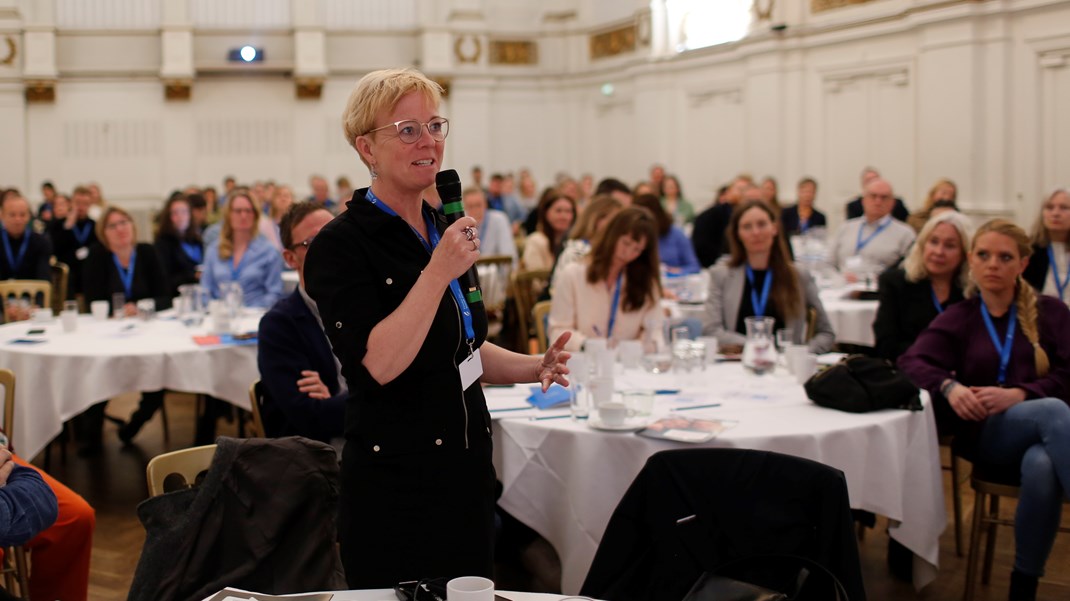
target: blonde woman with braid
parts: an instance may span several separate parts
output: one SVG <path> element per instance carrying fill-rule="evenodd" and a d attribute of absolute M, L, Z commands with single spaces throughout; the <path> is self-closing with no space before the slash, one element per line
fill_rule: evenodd
<path fill-rule="evenodd" d="M 1070 488 L 1070 390 L 1070 310 L 1056 298 L 1038 295 L 1021 276 L 1031 257 L 1031 240 L 1019 226 L 1004 220 L 993 220 L 983 225 L 974 236 L 969 258 L 971 280 L 966 299 L 942 312 L 898 361 L 898 365 L 917 385 L 931 392 L 937 419 L 948 420 L 956 435 L 956 446 L 974 461 L 1020 471 L 1021 490 L 1015 521 L 1016 554 L 1009 597 L 1011 601 L 1033 600 L 1059 524 L 1062 502 Z"/>

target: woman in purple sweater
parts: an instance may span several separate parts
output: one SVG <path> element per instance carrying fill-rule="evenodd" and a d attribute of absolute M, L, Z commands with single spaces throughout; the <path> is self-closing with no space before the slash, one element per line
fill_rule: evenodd
<path fill-rule="evenodd" d="M 1070 487 L 1070 382 L 1070 310 L 1055 298 L 1039 296 L 1020 276 L 1027 266 L 1031 250 L 1030 240 L 1021 228 L 1005 220 L 992 220 L 981 227 L 975 235 L 969 258 L 972 283 L 967 293 L 970 298 L 952 306 L 939 315 L 900 359 L 897 365 L 919 386 L 931 392 L 939 415 L 941 407 L 955 428 L 957 445 L 974 454 L 974 459 L 993 465 L 1020 468 L 1021 489 L 1015 522 L 1016 553 L 1010 591 L 1010 601 L 1033 600 L 1059 524 L 1062 501 Z"/>

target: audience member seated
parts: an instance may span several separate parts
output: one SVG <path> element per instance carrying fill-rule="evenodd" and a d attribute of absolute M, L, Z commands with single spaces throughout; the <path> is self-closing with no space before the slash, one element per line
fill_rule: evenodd
<path fill-rule="evenodd" d="M 340 450 L 342 442 L 347 386 L 323 329 L 322 320 L 315 302 L 306 293 L 304 282 L 304 261 L 309 245 L 323 226 L 332 220 L 332 214 L 321 205 L 309 201 L 293 205 L 283 218 L 280 227 L 286 264 L 298 271 L 299 285 L 294 292 L 278 301 L 261 319 L 258 338 L 258 365 L 266 398 L 261 413 L 267 435 L 273 437 L 296 435 L 332 444 Z"/>
<path fill-rule="evenodd" d="M 483 257 L 499 255 L 506 255 L 512 258 L 515 266 L 518 258 L 512 227 L 508 216 L 500 210 L 488 208 L 486 197 L 482 189 L 476 186 L 470 186 L 463 191 L 462 198 L 465 214 L 476 220 L 478 225 L 480 244 L 480 253 Z"/>
<path fill-rule="evenodd" d="M 845 211 L 846 219 L 850 220 L 862 217 L 864 212 L 862 202 L 865 192 L 867 186 L 870 181 L 880 178 L 879 172 L 874 167 L 865 167 L 861 173 L 861 186 L 863 190 L 863 194 L 848 202 L 845 206 Z M 895 203 L 891 213 L 894 218 L 900 221 L 906 222 L 910 214 L 904 203 L 900 197 L 895 197 Z"/>
<path fill-rule="evenodd" d="M 52 183 L 46 180 L 41 184 L 42 201 L 38 209 L 37 218 L 46 225 L 50 223 L 54 217 L 54 202 L 57 193 Z"/>
<path fill-rule="evenodd" d="M 502 212 L 507 218 L 510 223 L 519 223 L 526 217 L 527 213 L 520 205 L 517 196 L 510 191 L 507 195 L 505 188 L 505 178 L 501 173 L 496 173 L 491 176 L 486 194 L 486 201 L 489 208 L 495 210 Z"/>
<path fill-rule="evenodd" d="M 1014 601 L 1035 600 L 1038 577 L 1042 576 L 1060 521 L 1061 508 L 1070 482 L 1070 409 L 1065 400 L 1070 390 L 1070 310 L 1058 299 L 1038 295 L 1021 277 L 1031 254 L 1030 240 L 1021 228 L 1005 220 L 993 220 L 980 227 L 973 239 L 968 263 L 976 289 L 967 291 L 968 299 L 951 307 L 938 316 L 897 363 L 916 385 L 930 391 L 938 419 L 949 421 L 956 435 L 956 446 L 972 460 L 1019 472 L 1021 481 L 1015 520 L 1015 555 L 1009 598 Z"/>
<path fill-rule="evenodd" d="M 963 300 L 963 293 L 968 282 L 968 267 L 966 262 L 969 246 L 969 222 L 965 216 L 953 212 L 939 215 L 933 218 L 923 227 L 916 243 L 901 266 L 893 266 L 880 275 L 878 292 L 879 304 L 873 327 L 877 355 L 893 362 L 911 346 L 921 331 L 927 328 L 930 322 L 951 305 Z"/>
<path fill-rule="evenodd" d="M 610 196 L 618 201 L 622 208 L 630 205 L 634 197 L 627 185 L 618 179 L 610 177 L 600 180 L 595 189 L 593 198 L 602 195 L 606 195 Z M 590 203 L 584 208 L 584 212 L 590 208 Z"/>
<path fill-rule="evenodd" d="M 845 222 L 831 239 L 829 247 L 829 260 L 837 268 L 849 274 L 867 268 L 881 271 L 895 264 L 904 256 L 915 239 L 915 232 L 907 225 L 894 219 L 891 214 L 894 201 L 891 184 L 879 178 L 869 180 L 863 198 L 863 216 Z"/>
<path fill-rule="evenodd" d="M 681 229 L 674 223 L 673 219 L 656 196 L 650 195 L 642 195 L 637 197 L 634 204 L 650 211 L 654 217 L 658 230 L 658 252 L 661 265 L 666 268 L 667 273 L 674 275 L 690 274 L 699 272 L 701 268 L 690 241 Z M 666 189 L 672 189 L 674 179 L 671 175 L 666 177 L 663 184 Z"/>
<path fill-rule="evenodd" d="M 167 276 L 167 289 L 172 297 L 179 296 L 178 287 L 185 284 L 193 284 L 199 281 L 197 270 L 199 265 L 203 262 L 203 245 L 197 228 L 193 226 L 191 219 L 191 206 L 186 196 L 176 192 L 167 202 L 158 217 L 159 221 L 154 244 Z"/>
<path fill-rule="evenodd" d="M 56 520 L 58 511 L 56 496 L 36 470 L 14 463 L 12 454 L 5 446 L 0 451 L 0 547 L 23 545 L 53 524 Z"/>
<path fill-rule="evenodd" d="M 751 178 L 744 173 L 735 178 L 725 191 L 723 195 L 719 195 L 717 203 L 697 215 L 694 222 L 691 238 L 698 259 L 703 268 L 712 266 L 727 249 L 726 233 L 733 209 L 742 199 L 744 189 L 753 185 Z"/>
<path fill-rule="evenodd" d="M 775 178 L 771 176 L 765 176 L 761 182 L 759 188 L 762 200 L 774 208 L 778 215 L 782 210 L 778 196 L 778 184 Z"/>
<path fill-rule="evenodd" d="M 88 187 L 78 186 L 73 191 L 71 201 L 71 209 L 64 219 L 55 218 L 48 231 L 52 242 L 53 251 L 58 261 L 65 263 L 69 267 L 68 286 L 68 299 L 74 299 L 75 295 L 83 292 L 82 283 L 82 267 L 89 254 L 89 247 L 97 242 L 96 222 L 88 216 L 93 201 Z"/>
<path fill-rule="evenodd" d="M 663 341 L 662 330 L 664 315 L 660 305 L 661 291 L 657 248 L 655 243 L 657 236 L 656 223 L 648 210 L 631 206 L 618 212 L 607 225 L 605 231 L 595 239 L 592 250 L 587 260 L 573 263 L 565 267 L 558 282 L 549 316 L 549 339 L 554 340 L 568 330 L 573 333 L 566 345 L 566 350 L 575 351 L 581 349 L 588 338 L 607 338 L 612 345 L 624 340 L 642 340 L 649 351 Z"/>
<path fill-rule="evenodd" d="M 314 202 L 318 202 L 330 211 L 336 210 L 337 202 L 329 197 L 329 185 L 327 180 L 323 177 L 319 175 L 314 175 L 310 177 L 309 182 L 312 193 L 308 200 Z M 344 199 L 343 202 L 347 201 L 349 199 Z"/>
<path fill-rule="evenodd" d="M 948 210 L 957 211 L 957 186 L 950 179 L 939 179 L 929 191 L 922 209 L 911 214 L 906 221 L 916 232 L 920 232 L 925 223 L 932 217 Z"/>
<path fill-rule="evenodd" d="M 261 236 L 268 240 L 277 251 L 281 253 L 284 249 L 280 234 L 280 223 L 282 218 L 295 201 L 291 188 L 285 185 L 275 187 L 269 201 L 269 211 L 259 219 L 258 229 Z"/>
<path fill-rule="evenodd" d="M 258 223 L 260 216 L 247 190 L 239 187 L 229 197 L 224 210 L 221 233 L 217 242 L 206 248 L 203 273 L 201 282 L 213 299 L 221 298 L 221 284 L 228 282 L 238 282 L 242 288 L 244 306 L 268 308 L 282 296 L 282 260 L 280 255 L 268 241 L 258 234 Z"/>
<path fill-rule="evenodd" d="M 548 270 L 552 268 L 556 257 L 561 250 L 566 236 L 576 217 L 576 204 L 572 197 L 563 194 L 551 193 L 542 198 L 537 209 L 537 221 L 536 230 L 525 239 L 522 263 L 523 268 L 529 270 Z"/>
<path fill-rule="evenodd" d="M 784 208 L 781 212 L 781 228 L 787 237 L 806 233 L 812 228 L 823 228 L 827 226 L 826 216 L 815 208 L 817 184 L 814 179 L 807 177 L 800 180 L 797 187 L 797 204 Z"/>
<path fill-rule="evenodd" d="M 86 302 L 107 301 L 114 306 L 113 298 L 120 293 L 125 298 L 121 317 L 137 316 L 137 302 L 146 299 L 154 300 L 156 311 L 170 308 L 172 296 L 164 269 L 153 245 L 137 242 L 136 227 L 130 214 L 117 206 L 106 208 L 96 231 L 101 244 L 93 245 L 84 267 Z M 80 451 L 84 456 L 99 453 L 106 400 L 91 407 L 76 421 L 83 443 Z M 164 390 L 143 392 L 138 408 L 119 429 L 119 437 L 125 443 L 129 443 L 144 423 L 150 419 L 164 402 Z"/>
<path fill-rule="evenodd" d="M 1059 188 L 1052 192 L 1044 203 L 1033 229 L 1031 258 L 1023 276 L 1036 290 L 1044 294 L 1058 298 L 1065 303 L 1070 301 L 1070 293 L 1067 289 L 1070 284 L 1070 257 L 1067 250 L 1067 243 L 1070 236 L 1070 193 L 1067 189 Z"/>
<path fill-rule="evenodd" d="M 95 511 L 81 496 L 42 470 L 26 462 L 19 456 L 13 454 L 13 462 L 20 466 L 34 470 L 44 481 L 56 497 L 58 513 L 55 521 L 27 542 L 25 546 L 29 552 L 32 568 L 28 576 L 29 593 L 28 600 L 49 600 L 88 599 L 90 561 L 95 523 Z"/>
<path fill-rule="evenodd" d="M 32 216 L 29 202 L 19 194 L 15 193 L 7 196 L 0 207 L 0 235 L 3 245 L 3 256 L 0 260 L 0 279 L 51 280 L 51 273 L 49 263 L 52 253 L 51 241 L 45 236 L 34 232 L 28 227 Z"/>
<path fill-rule="evenodd" d="M 834 333 L 819 297 L 816 285 L 807 270 L 791 262 L 785 238 L 779 233 L 775 209 L 760 199 L 741 203 L 733 212 L 728 231 L 730 257 L 728 261 L 719 263 L 710 270 L 710 286 L 703 327 L 704 334 L 717 337 L 722 345 L 742 346 L 746 340 L 745 318 L 753 316 L 774 317 L 776 329 L 790 329 L 794 342 L 802 344 L 807 339 L 807 312 L 812 309 L 817 313 L 815 332 L 807 343 L 812 353 L 821 353 L 831 351 L 834 341 Z"/>
<path fill-rule="evenodd" d="M 679 181 L 675 175 L 665 175 L 662 181 L 661 188 L 662 192 L 661 201 L 665 211 L 671 218 L 673 224 L 680 228 L 695 221 L 695 212 L 691 203 L 687 201 L 683 194 Z"/>
<path fill-rule="evenodd" d="M 550 292 L 552 297 L 553 290 L 565 268 L 572 263 L 578 262 L 586 258 L 590 252 L 591 242 L 602 231 L 611 219 L 622 207 L 621 202 L 612 196 L 604 194 L 596 194 L 577 218 L 574 225 L 569 232 L 569 236 L 557 258 L 551 278 Z"/>

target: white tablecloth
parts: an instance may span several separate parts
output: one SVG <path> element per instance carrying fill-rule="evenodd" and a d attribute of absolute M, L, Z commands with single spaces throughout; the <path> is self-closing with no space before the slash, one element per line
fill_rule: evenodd
<path fill-rule="evenodd" d="M 0 367 L 13 370 L 16 376 L 15 426 L 13 437 L 19 454 L 28 459 L 42 450 L 62 429 L 62 424 L 95 403 L 123 393 L 164 389 L 208 394 L 248 409 L 248 388 L 259 376 L 256 361 L 256 346 L 198 346 L 191 337 L 206 334 L 205 328 L 187 328 L 176 320 L 160 319 L 145 321 L 134 319 L 95 321 L 91 316 L 82 315 L 76 333 L 64 333 L 58 319 L 48 324 L 14 323 L 0 326 Z M 243 318 L 239 325 L 241 331 L 257 331 L 260 312 Z M 40 344 L 14 344 L 15 339 L 44 339 Z M 28 335 L 28 330 L 43 327 L 44 335 Z"/>
<path fill-rule="evenodd" d="M 939 537 L 946 523 L 935 423 L 932 412 L 884 411 L 866 414 L 850 414 L 815 406 L 806 398 L 802 387 L 784 372 L 762 377 L 747 376 L 738 363 L 723 363 L 698 374 L 648 374 L 634 371 L 618 376 L 617 388 L 683 389 L 679 396 L 659 396 L 656 412 L 664 414 L 673 406 L 719 402 L 722 407 L 681 412 L 690 417 L 738 420 L 738 424 L 704 446 L 759 449 L 785 453 L 822 462 L 845 472 L 852 507 L 881 514 L 901 522 L 890 534 L 915 553 L 915 585 L 920 588 L 933 579 L 938 565 Z M 661 450 L 687 447 L 684 443 L 656 440 L 631 434 L 595 431 L 570 419 L 532 419 L 533 410 L 507 410 L 523 406 L 528 387 L 486 389 L 495 424 L 495 465 L 505 489 L 498 504 L 549 540 L 560 555 L 563 573 L 562 591 L 573 594 L 580 588 L 614 508 L 649 456 Z M 544 416 L 564 413 L 567 409 L 540 413 Z"/>
<path fill-rule="evenodd" d="M 877 313 L 878 302 L 874 300 L 855 300 L 847 297 L 852 290 L 848 288 L 835 288 L 822 290 L 819 295 L 836 335 L 836 341 L 866 346 L 874 346 L 875 342 L 872 325 Z"/>

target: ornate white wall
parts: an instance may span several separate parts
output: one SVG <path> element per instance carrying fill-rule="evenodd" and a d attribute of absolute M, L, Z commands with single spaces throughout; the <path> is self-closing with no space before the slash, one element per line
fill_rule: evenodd
<path fill-rule="evenodd" d="M 0 0 L 0 185 L 18 185 L 35 197 L 40 180 L 52 179 L 64 190 L 86 179 L 100 181 L 109 199 L 130 204 L 154 204 L 173 187 L 220 182 L 223 175 L 291 182 L 303 194 L 310 172 L 368 182 L 362 164 L 341 138 L 339 119 L 349 89 L 365 71 L 384 66 L 415 65 L 450 82 L 450 95 L 442 111 L 453 121 L 446 161 L 464 173 L 475 163 L 490 171 L 531 168 L 543 184 L 559 171 L 616 176 L 634 184 L 655 161 L 681 176 L 686 193 L 697 203 L 707 203 L 716 187 L 741 170 L 779 178 L 783 197 L 791 198 L 795 179 L 808 174 L 820 180 L 819 200 L 838 218 L 841 201 L 857 193 L 859 169 L 868 163 L 878 166 L 910 204 L 918 204 L 934 179 L 947 176 L 959 183 L 962 205 L 981 214 L 1010 214 L 1029 222 L 1045 190 L 1070 181 L 1070 115 L 1070 3 L 1066 0 L 884 0 L 811 14 L 812 1 L 775 2 L 773 15 L 742 42 L 675 55 L 665 51 L 658 9 L 643 0 L 555 0 L 521 3 L 511 0 L 408 0 L 355 2 L 348 0 Z M 596 60 L 590 56 L 590 35 L 638 23 L 636 50 Z M 535 42 L 538 57 L 535 65 L 491 63 L 490 44 L 501 40 Z M 222 60 L 225 50 L 249 41 L 267 49 L 267 62 L 238 72 Z M 27 103 L 23 95 L 29 80 L 54 80 L 55 102 Z M 163 80 L 190 78 L 191 100 L 166 101 Z M 319 99 L 296 99 L 294 82 L 301 76 L 323 80 Z M 15 59 L 5 65 L 9 38 L 15 45 Z M 768 31 L 773 23 L 788 25 L 781 34 Z M 613 84 L 612 96 L 600 92 L 604 83 Z"/>

